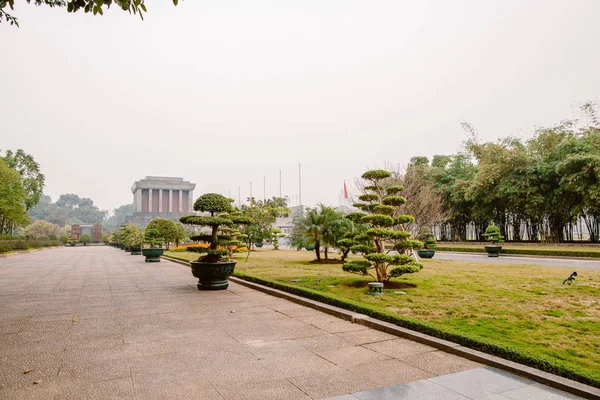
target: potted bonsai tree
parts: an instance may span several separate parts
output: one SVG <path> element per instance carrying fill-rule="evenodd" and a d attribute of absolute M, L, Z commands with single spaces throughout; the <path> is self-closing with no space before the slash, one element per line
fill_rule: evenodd
<path fill-rule="evenodd" d="M 417 251 L 419 257 L 424 258 L 433 258 L 437 244 L 436 238 L 435 236 L 429 227 L 421 227 L 417 236 L 417 239 L 423 242 L 423 247 Z"/>
<path fill-rule="evenodd" d="M 364 212 L 347 213 L 346 217 L 357 224 L 365 224 L 368 228 L 365 232 L 367 240 L 365 244 L 364 235 L 358 235 L 353 238 L 356 242 L 350 248 L 353 252 L 362 253 L 365 260 L 355 260 L 347 262 L 342 267 L 344 271 L 374 278 L 380 287 L 391 279 L 405 274 L 418 272 L 424 267 L 409 255 L 415 249 L 422 248 L 422 242 L 415 240 L 411 240 L 411 234 L 406 231 L 406 224 L 414 222 L 414 217 L 401 214 L 400 207 L 406 202 L 405 198 L 398 195 L 405 187 L 392 184 L 389 179 L 391 175 L 390 171 L 380 170 L 373 170 L 363 173 L 362 178 L 365 182 L 363 194 L 358 197 L 361 202 L 353 205 Z M 397 254 L 389 254 L 389 250 L 394 250 Z M 375 275 L 370 274 L 373 270 Z"/>
<path fill-rule="evenodd" d="M 160 262 L 160 258 L 163 254 L 164 250 L 162 247 L 164 240 L 160 235 L 160 231 L 157 229 L 149 228 L 147 227 L 144 234 L 144 243 L 148 244 L 151 247 L 146 247 L 142 249 L 142 253 L 145 257 L 145 262 Z"/>
<path fill-rule="evenodd" d="M 130 232 L 126 239 L 126 244 L 130 251 L 130 255 L 142 255 L 142 246 L 144 237 L 141 231 L 137 228 L 133 227 Z"/>
<path fill-rule="evenodd" d="M 209 244 L 208 248 L 193 248 L 197 252 L 202 253 L 198 260 L 190 262 L 193 276 L 199 279 L 197 285 L 199 290 L 222 290 L 228 287 L 228 277 L 233 274 L 236 262 L 230 259 L 230 252 L 226 247 L 234 238 L 227 234 L 228 230 L 223 230 L 224 227 L 229 227 L 251 223 L 248 218 L 238 214 L 232 214 L 233 210 L 231 204 L 233 200 L 216 193 L 209 193 L 201 196 L 195 201 L 193 209 L 206 215 L 194 215 L 182 217 L 180 223 L 206 227 L 210 227 L 210 233 L 201 234 L 192 238 Z"/>
<path fill-rule="evenodd" d="M 488 257 L 499 257 L 499 254 L 502 248 L 501 244 L 504 240 L 504 236 L 501 235 L 498 227 L 494 225 L 489 225 L 486 229 L 485 233 L 482 236 L 486 238 L 486 239 L 493 244 L 484 247 L 487 253 L 488 253 Z"/>

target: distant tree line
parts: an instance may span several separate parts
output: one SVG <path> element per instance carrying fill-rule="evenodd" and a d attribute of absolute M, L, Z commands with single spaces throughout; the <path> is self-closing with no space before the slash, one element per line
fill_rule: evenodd
<path fill-rule="evenodd" d="M 470 135 L 463 150 L 453 155 L 435 155 L 430 163 L 426 157 L 413 157 L 407 169 L 407 175 L 417 173 L 421 180 L 440 197 L 444 220 L 437 224 L 442 239 L 457 240 L 467 240 L 467 227 L 474 228 L 476 239 L 481 240 L 487 226 L 492 223 L 499 227 L 502 235 L 510 240 L 519 241 L 525 239 L 558 242 L 575 240 L 577 223 L 582 221 L 589 233 L 589 241 L 598 241 L 598 225 L 600 221 L 600 124 L 597 111 L 597 104 L 589 103 L 582 107 L 586 121 L 574 120 L 564 121 L 553 127 L 537 129 L 533 138 L 527 140 L 511 137 L 501 139 L 496 143 L 481 143 L 476 132 L 468 123 L 462 126 Z M 413 212 L 418 222 L 419 214 Z"/>

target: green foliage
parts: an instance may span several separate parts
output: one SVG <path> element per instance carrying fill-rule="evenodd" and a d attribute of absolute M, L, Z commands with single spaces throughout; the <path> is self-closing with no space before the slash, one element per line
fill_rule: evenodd
<path fill-rule="evenodd" d="M 308 208 L 305 215 L 302 216 L 295 221 L 294 233 L 296 236 L 292 242 L 299 247 L 314 246 L 314 251 L 316 256 L 316 260 L 321 261 L 321 249 L 324 248 L 324 258 L 328 260 L 328 248 L 339 248 L 346 253 L 342 257 L 347 256 L 349 250 L 347 246 L 340 245 L 339 241 L 343 239 L 345 234 L 353 229 L 354 225 L 340 213 L 336 211 L 333 207 L 329 207 L 319 203 L 316 208 Z"/>
<path fill-rule="evenodd" d="M 166 244 L 166 248 L 169 249 L 170 243 L 180 241 L 178 240 L 183 240 L 185 234 L 182 229 L 177 228 L 180 225 L 171 220 L 166 218 L 155 218 L 149 222 L 149 223 L 146 227 L 146 233 L 149 229 L 158 231 L 157 237 L 162 238 Z"/>
<path fill-rule="evenodd" d="M 485 232 L 482 236 L 492 243 L 494 243 L 498 244 L 503 242 L 505 237 L 501 235 L 498 227 L 494 225 L 491 225 L 487 227 Z"/>
<path fill-rule="evenodd" d="M 354 222 L 360 222 L 366 225 L 364 231 L 358 234 L 346 235 L 342 243 L 343 248 L 355 252 L 362 253 L 366 261 L 361 262 L 353 261 L 344 264 L 343 271 L 371 276 L 379 282 L 386 282 L 390 279 L 408 273 L 417 272 L 423 267 L 412 258 L 405 254 L 410 250 L 422 247 L 422 242 L 410 240 L 411 234 L 405 230 L 404 224 L 415 221 L 410 215 L 400 214 L 400 208 L 407 200 L 403 197 L 395 195 L 404 189 L 402 186 L 395 184 L 388 179 L 393 175 L 389 172 L 382 170 L 369 171 L 362 175 L 363 179 L 370 181 L 370 185 L 364 185 L 365 193 L 358 197 L 365 203 L 359 203 L 355 205 L 366 213 L 349 213 L 346 218 Z M 386 253 L 390 247 L 400 253 L 395 255 Z M 375 271 L 375 276 L 369 274 L 370 269 Z"/>
<path fill-rule="evenodd" d="M 0 156 L 0 234 L 6 234 L 11 232 L 14 224 L 18 226 L 28 222 L 28 218 L 24 207 L 27 197 L 26 193 L 22 186 L 21 179 L 19 172 L 7 166 L 6 162 Z"/>
<path fill-rule="evenodd" d="M 19 149 L 15 152 L 8 150 L 4 156 L 4 160 L 9 168 L 16 170 L 19 174 L 21 178 L 21 184 L 25 193 L 25 205 L 26 209 L 29 209 L 39 202 L 40 198 L 42 195 L 45 182 L 45 178 L 41 171 L 40 165 L 32 158 L 34 157 Z M 2 8 L 0 5 L 0 12 Z"/>
<path fill-rule="evenodd" d="M 265 201 L 252 198 L 248 199 L 250 205 L 243 205 L 240 213 L 235 216 L 233 222 L 245 226 L 240 232 L 245 235 L 245 240 L 249 249 L 253 249 L 254 243 L 270 242 L 274 239 L 272 229 L 277 217 L 287 217 L 292 212 L 287 206 L 287 200 L 284 198 L 274 197 Z"/>
<path fill-rule="evenodd" d="M 84 234 L 80 236 L 79 241 L 81 243 L 85 245 L 86 245 L 92 242 L 92 239 L 90 235 L 88 234 Z"/>
<path fill-rule="evenodd" d="M 423 247 L 424 249 L 435 250 L 437 246 L 437 243 L 436 238 L 431 229 L 432 228 L 426 227 L 421 227 L 418 233 L 417 238 L 419 241 L 423 242 Z"/>
<path fill-rule="evenodd" d="M 108 10 L 113 3 L 113 0 L 26 0 L 28 4 L 33 2 L 37 6 L 44 5 L 50 7 L 66 7 L 67 12 L 72 13 L 82 10 L 86 13 L 91 13 L 94 15 L 103 15 L 105 10 Z M 143 20 L 144 14 L 147 10 L 144 0 L 114 0 L 117 8 L 138 16 Z M 7 5 L 13 11 L 15 0 L 5 0 L 0 2 L 0 24 L 3 20 L 12 25 L 19 26 L 18 19 L 6 11 Z M 176 6 L 179 0 L 173 0 L 173 4 Z"/>
<path fill-rule="evenodd" d="M 161 231 L 155 227 L 150 226 L 150 223 L 146 228 L 143 234 L 140 238 L 141 242 L 149 244 L 151 248 L 154 248 L 160 246 L 164 243 L 165 238 L 161 235 Z"/>
<path fill-rule="evenodd" d="M 232 209 L 231 203 L 234 201 L 222 195 L 214 193 L 209 193 L 203 195 L 196 199 L 193 209 L 196 211 L 204 212 L 208 212 L 212 217 L 217 213 L 230 212 Z"/>
<path fill-rule="evenodd" d="M 61 228 L 57 225 L 43 220 L 39 220 L 27 226 L 24 231 L 25 235 L 34 239 L 38 238 L 42 236 L 59 236 Z"/>
<path fill-rule="evenodd" d="M 227 261 L 234 251 L 242 245 L 240 239 L 242 236 L 240 229 L 243 225 L 252 223 L 251 218 L 236 209 L 232 208 L 231 204 L 233 200 L 219 194 L 211 193 L 200 196 L 195 202 L 194 207 L 195 211 L 207 212 L 211 216 L 186 216 L 181 218 L 180 222 L 185 224 L 210 227 L 211 231 L 209 235 L 205 233 L 195 236 L 196 239 L 210 244 L 209 248 L 193 248 L 198 252 L 206 254 L 198 259 L 199 261 L 210 262 L 216 262 Z"/>

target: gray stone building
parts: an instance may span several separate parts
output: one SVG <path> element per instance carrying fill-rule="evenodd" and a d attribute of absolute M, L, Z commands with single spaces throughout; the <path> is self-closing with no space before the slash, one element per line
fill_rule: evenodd
<path fill-rule="evenodd" d="M 196 185 L 188 181 L 184 181 L 183 178 L 148 176 L 134 183 L 131 188 L 134 198 L 134 211 L 128 222 L 135 223 L 143 229 L 152 219 L 160 217 L 178 221 L 180 217 L 193 213 L 193 191 Z"/>

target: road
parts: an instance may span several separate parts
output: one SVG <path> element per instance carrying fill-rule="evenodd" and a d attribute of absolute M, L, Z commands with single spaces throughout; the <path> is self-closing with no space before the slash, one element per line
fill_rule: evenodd
<path fill-rule="evenodd" d="M 562 267 L 574 269 L 578 268 L 592 270 L 600 270 L 600 260 L 552 258 L 528 256 L 516 256 L 502 255 L 496 258 L 487 256 L 487 254 L 467 253 L 463 253 L 443 252 L 437 251 L 433 259 L 442 260 L 462 261 L 471 262 L 483 262 L 495 264 L 523 264 L 554 267 Z"/>

